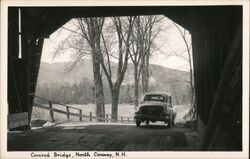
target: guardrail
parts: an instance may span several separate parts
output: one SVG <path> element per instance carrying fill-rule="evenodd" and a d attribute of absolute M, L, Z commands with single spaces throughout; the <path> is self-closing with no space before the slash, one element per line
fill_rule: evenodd
<path fill-rule="evenodd" d="M 65 114 L 67 118 L 67 120 L 70 120 L 70 116 L 74 116 L 79 117 L 79 121 L 82 121 L 82 118 L 88 118 L 91 123 L 93 120 L 94 119 L 107 122 L 129 122 L 127 123 L 132 122 L 135 120 L 131 117 L 123 116 L 117 116 L 117 119 L 112 119 L 113 115 L 109 114 L 105 114 L 105 118 L 101 118 L 99 117 L 93 116 L 92 112 L 89 112 L 89 115 L 85 115 L 82 113 L 82 109 L 77 108 L 64 104 L 62 104 L 58 102 L 46 99 L 42 97 L 35 95 L 36 98 L 43 100 L 47 102 L 48 102 L 48 106 L 43 105 L 36 102 L 34 102 L 33 106 L 39 108 L 47 110 L 50 112 L 50 117 L 52 122 L 55 122 L 54 113 L 54 112 L 58 113 Z M 64 111 L 60 109 L 53 108 L 53 104 L 55 104 L 59 106 L 65 107 L 65 111 Z M 78 111 L 80 113 L 76 113 L 70 112 L 70 109 L 73 109 Z"/>

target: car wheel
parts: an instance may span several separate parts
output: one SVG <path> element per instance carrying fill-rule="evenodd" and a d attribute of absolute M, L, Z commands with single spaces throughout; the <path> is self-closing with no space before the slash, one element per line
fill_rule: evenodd
<path fill-rule="evenodd" d="M 173 124 L 171 117 L 170 120 L 168 122 L 168 128 L 172 128 Z"/>
<path fill-rule="evenodd" d="M 172 127 L 175 126 L 175 120 L 173 120 L 172 123 Z"/>
<path fill-rule="evenodd" d="M 148 126 L 149 125 L 149 121 L 146 121 L 146 125 Z"/>
<path fill-rule="evenodd" d="M 139 127 L 140 127 L 141 121 L 140 120 L 136 120 L 136 126 Z"/>

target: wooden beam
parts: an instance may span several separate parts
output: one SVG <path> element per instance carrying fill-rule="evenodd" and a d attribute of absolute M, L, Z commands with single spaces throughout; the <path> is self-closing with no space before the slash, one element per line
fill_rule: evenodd
<path fill-rule="evenodd" d="M 28 126 L 29 125 L 28 116 L 28 112 L 24 112 L 20 113 L 10 114 L 8 116 L 8 129 L 12 129 L 24 126 Z"/>

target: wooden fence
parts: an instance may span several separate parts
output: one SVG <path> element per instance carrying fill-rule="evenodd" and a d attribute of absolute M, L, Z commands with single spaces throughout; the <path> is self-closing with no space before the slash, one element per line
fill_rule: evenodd
<path fill-rule="evenodd" d="M 82 118 L 88 118 L 91 123 L 93 120 L 94 119 L 107 122 L 125 122 L 129 123 L 130 122 L 134 122 L 134 119 L 131 117 L 121 116 L 117 116 L 117 119 L 112 119 L 112 115 L 110 114 L 105 114 L 105 118 L 101 118 L 99 117 L 93 116 L 92 112 L 89 112 L 88 116 L 82 113 L 82 109 L 77 108 L 64 104 L 62 104 L 58 102 L 52 101 L 36 95 L 35 97 L 39 99 L 47 102 L 48 104 L 48 106 L 41 104 L 35 101 L 33 105 L 35 107 L 47 110 L 49 111 L 50 117 L 52 122 L 55 122 L 54 113 L 54 112 L 58 113 L 65 114 L 67 118 L 67 120 L 70 120 L 70 116 L 74 116 L 79 117 L 79 121 L 82 121 Z M 65 107 L 65 111 L 64 111 L 60 109 L 53 108 L 53 104 L 55 104 L 62 107 Z M 80 113 L 76 113 L 70 112 L 70 109 L 73 109 L 78 111 Z"/>

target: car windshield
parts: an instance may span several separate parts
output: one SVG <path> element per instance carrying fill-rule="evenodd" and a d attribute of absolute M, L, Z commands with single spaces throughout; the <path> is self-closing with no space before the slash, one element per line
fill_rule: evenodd
<path fill-rule="evenodd" d="M 145 95 L 144 100 L 145 101 L 155 101 L 166 102 L 166 98 L 164 96 L 160 95 Z"/>

